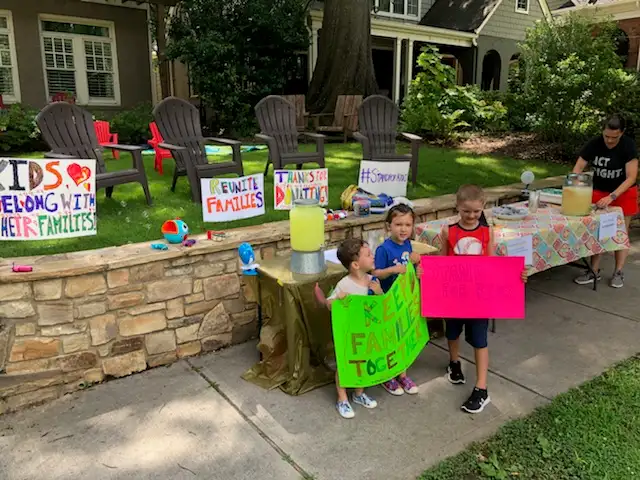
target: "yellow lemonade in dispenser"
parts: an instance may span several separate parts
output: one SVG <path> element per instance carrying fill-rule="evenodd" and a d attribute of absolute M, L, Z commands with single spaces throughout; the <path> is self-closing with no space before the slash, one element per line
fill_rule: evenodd
<path fill-rule="evenodd" d="M 294 206 L 290 212 L 290 238 L 292 250 L 299 252 L 315 252 L 320 250 L 323 246 L 325 242 L 325 226 L 324 213 L 317 200 L 298 200 L 294 202 Z"/>
<path fill-rule="evenodd" d="M 591 175 L 581 174 L 569 174 L 562 189 L 562 214 L 568 216 L 585 216 L 591 214 L 592 196 L 593 192 L 592 179 Z"/>

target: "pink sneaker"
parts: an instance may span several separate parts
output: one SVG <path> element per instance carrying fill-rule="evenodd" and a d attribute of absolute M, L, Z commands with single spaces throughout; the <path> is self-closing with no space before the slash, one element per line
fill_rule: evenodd
<path fill-rule="evenodd" d="M 399 396 L 404 394 L 404 390 L 403 389 L 395 378 L 383 383 L 383 386 L 386 391 L 395 396 Z"/>
<path fill-rule="evenodd" d="M 398 376 L 398 381 L 399 383 L 407 394 L 417 394 L 419 390 L 418 389 L 417 385 L 408 376 L 403 377 L 405 378 L 399 377 Z"/>

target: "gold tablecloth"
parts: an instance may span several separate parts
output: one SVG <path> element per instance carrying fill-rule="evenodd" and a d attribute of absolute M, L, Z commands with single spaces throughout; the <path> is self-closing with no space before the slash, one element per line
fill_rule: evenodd
<path fill-rule="evenodd" d="M 314 287 L 317 282 L 321 289 L 327 294 L 346 273 L 343 266 L 328 262 L 327 271 L 321 275 L 311 276 L 294 275 L 289 268 L 290 256 L 261 261 L 258 277 L 246 277 L 261 307 L 262 317 L 262 325 L 258 347 L 262 357 L 260 361 L 243 374 L 242 378 L 265 388 L 278 388 L 291 395 L 300 395 L 313 389 L 333 382 L 335 373 L 324 364 L 332 343 L 332 336 L 329 309 L 317 305 L 314 294 Z"/>

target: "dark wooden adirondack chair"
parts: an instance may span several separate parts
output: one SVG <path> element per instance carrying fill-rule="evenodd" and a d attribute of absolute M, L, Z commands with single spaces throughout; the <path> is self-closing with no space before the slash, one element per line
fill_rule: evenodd
<path fill-rule="evenodd" d="M 266 142 L 269 149 L 269 157 L 264 171 L 267 176 L 270 162 L 274 164 L 274 169 L 282 169 L 285 165 L 294 164 L 301 170 L 303 163 L 317 163 L 321 168 L 325 168 L 324 141 L 326 137 L 320 134 L 305 132 L 298 132 L 296 125 L 296 117 L 294 105 L 282 97 L 270 95 L 264 98 L 256 105 L 255 110 L 261 132 L 255 137 Z M 299 152 L 298 137 L 301 134 L 316 140 L 316 152 Z"/>
<path fill-rule="evenodd" d="M 410 162 L 412 184 L 416 185 L 418 174 L 419 151 L 423 138 L 413 134 L 400 132 L 399 134 L 411 142 L 411 154 L 398 154 L 396 150 L 396 142 L 398 134 L 397 128 L 399 119 L 399 108 L 393 101 L 386 97 L 378 95 L 374 95 L 366 98 L 360 107 L 358 119 L 359 131 L 354 133 L 354 137 L 363 145 L 363 160 L 398 162 L 405 161 Z"/>
<path fill-rule="evenodd" d="M 171 151 L 176 163 L 171 190 L 175 191 L 176 182 L 179 176 L 187 176 L 190 184 L 193 202 L 201 203 L 201 196 L 200 179 L 229 174 L 244 175 L 239 141 L 212 137 L 203 137 L 198 109 L 187 101 L 173 97 L 168 97 L 157 104 L 153 111 L 153 116 L 163 140 L 158 146 Z M 209 163 L 206 152 L 206 143 L 215 143 L 232 147 L 232 161 Z"/>
<path fill-rule="evenodd" d="M 363 95 L 339 95 L 336 104 L 335 112 L 331 113 L 312 114 L 315 131 L 320 132 L 342 133 L 345 144 L 349 136 L 358 129 L 358 111 L 363 101 Z M 332 118 L 332 123 L 329 125 L 321 125 L 321 118 L 328 117 Z"/>
<path fill-rule="evenodd" d="M 77 106 L 64 102 L 57 102 L 48 105 L 38 114 L 36 120 L 44 140 L 52 151 L 44 156 L 61 160 L 82 159 L 96 159 L 96 190 L 106 188 L 106 197 L 111 198 L 114 186 L 130 183 L 140 183 L 144 191 L 147 202 L 150 206 L 152 202 L 142 156 L 143 147 L 112 144 L 99 145 L 92 116 L 89 112 Z M 107 172 L 102 153 L 102 148 L 127 152 L 133 156 L 133 164 L 131 169 Z"/>
<path fill-rule="evenodd" d="M 308 127 L 309 114 L 306 109 L 306 100 L 305 95 L 283 95 L 282 97 L 292 103 L 294 106 L 296 114 L 296 124 L 299 131 L 305 131 Z"/>

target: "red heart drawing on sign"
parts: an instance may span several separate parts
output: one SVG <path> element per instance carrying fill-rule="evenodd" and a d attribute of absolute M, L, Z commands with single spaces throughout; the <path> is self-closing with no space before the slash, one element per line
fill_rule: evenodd
<path fill-rule="evenodd" d="M 76 163 L 73 163 L 67 167 L 67 172 L 77 186 L 89 180 L 91 175 L 91 171 L 88 167 L 80 165 Z M 89 185 L 85 185 L 85 189 L 89 190 Z"/>

